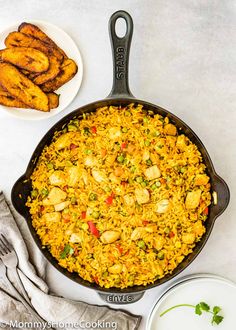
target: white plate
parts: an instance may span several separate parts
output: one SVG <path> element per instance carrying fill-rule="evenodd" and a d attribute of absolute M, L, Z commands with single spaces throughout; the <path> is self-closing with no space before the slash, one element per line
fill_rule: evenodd
<path fill-rule="evenodd" d="M 70 36 L 62 30 L 56 26 L 50 23 L 42 21 L 35 20 L 31 20 L 26 22 L 28 22 L 36 25 L 51 38 L 55 41 L 58 46 L 64 50 L 68 57 L 74 60 L 78 66 L 78 71 L 74 78 L 57 90 L 56 93 L 60 94 L 59 106 L 55 109 L 53 109 L 49 112 L 45 112 L 34 110 L 27 109 L 11 108 L 0 105 L 0 108 L 6 110 L 10 114 L 14 116 L 22 119 L 31 120 L 35 120 L 46 119 L 55 115 L 62 111 L 72 102 L 76 95 L 80 87 L 82 81 L 83 71 L 83 65 L 81 55 L 79 50 L 77 46 Z M 13 31 L 18 31 L 18 26 L 22 23 L 17 23 L 0 33 L 0 49 L 5 48 L 4 41 L 8 34 Z"/>
<path fill-rule="evenodd" d="M 230 281 L 216 276 L 204 275 L 210 277 L 202 277 L 200 275 L 187 279 L 187 278 L 173 286 L 165 292 L 154 307 L 149 317 L 146 329 L 151 330 L 210 330 L 214 329 L 225 330 L 233 330 L 235 327 L 235 313 L 236 291 L 236 285 Z M 195 305 L 202 301 L 207 303 L 212 307 L 216 305 L 221 307 L 223 311 L 219 314 L 224 316 L 224 320 L 219 325 L 211 326 L 211 315 L 205 312 L 200 316 L 196 315 L 193 308 L 185 307 L 177 308 L 160 317 L 160 314 L 167 309 L 178 304 L 190 304 Z"/>

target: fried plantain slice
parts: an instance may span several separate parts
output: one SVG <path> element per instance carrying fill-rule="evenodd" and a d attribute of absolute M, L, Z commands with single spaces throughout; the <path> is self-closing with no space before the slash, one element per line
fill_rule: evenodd
<path fill-rule="evenodd" d="M 49 103 L 47 95 L 36 85 L 19 71 L 17 68 L 10 64 L 3 62 L 0 65 L 0 84 L 4 90 L 8 91 L 11 95 L 27 105 L 32 108 L 43 111 L 49 111 Z"/>
<path fill-rule="evenodd" d="M 50 57 L 49 55 L 49 69 L 45 72 L 41 74 L 34 76 L 29 76 L 29 79 L 32 79 L 35 84 L 40 85 L 52 80 L 53 79 L 59 74 L 60 70 L 60 65 L 61 65 L 59 61 L 56 57 L 51 55 Z"/>
<path fill-rule="evenodd" d="M 49 92 L 51 93 L 46 93 L 46 94 L 48 97 L 49 101 L 49 105 L 50 109 L 54 109 L 58 107 L 59 105 L 59 101 L 60 95 L 53 92 Z"/>
<path fill-rule="evenodd" d="M 25 104 L 14 97 L 8 92 L 4 90 L 0 87 L 0 104 L 9 107 L 22 108 L 29 109 L 30 107 Z M 52 109 L 57 108 L 59 104 L 59 95 L 55 93 L 51 92 L 46 94 L 48 98 L 49 102 L 49 108 Z"/>
<path fill-rule="evenodd" d="M 71 59 L 65 59 L 62 64 L 61 67 L 60 72 L 56 77 L 55 79 L 51 80 L 40 86 L 44 92 L 49 92 L 54 91 L 56 90 L 74 77 L 77 72 L 78 68 L 75 62 Z"/>
<path fill-rule="evenodd" d="M 24 22 L 18 27 L 18 31 L 23 33 L 27 35 L 33 36 L 33 37 L 42 41 L 52 46 L 56 49 L 62 54 L 64 58 L 67 58 L 67 56 L 63 50 L 45 33 L 37 26 L 33 24 L 25 22 Z"/>
<path fill-rule="evenodd" d="M 20 32 L 12 32 L 6 37 L 5 42 L 5 44 L 7 48 L 18 47 L 27 47 L 34 48 L 42 52 L 48 56 L 51 55 L 57 57 L 60 62 L 60 64 L 63 60 L 63 56 L 57 49 L 46 43 L 40 40 L 33 37 Z"/>
<path fill-rule="evenodd" d="M 0 59 L 1 61 L 10 63 L 22 69 L 23 69 L 27 70 L 31 72 L 35 72 L 39 73 L 47 71 L 49 67 L 49 62 L 48 58 L 45 54 L 38 50 L 33 48 L 19 47 L 15 47 L 13 48 L 8 48 L 1 50 L 0 51 Z"/>

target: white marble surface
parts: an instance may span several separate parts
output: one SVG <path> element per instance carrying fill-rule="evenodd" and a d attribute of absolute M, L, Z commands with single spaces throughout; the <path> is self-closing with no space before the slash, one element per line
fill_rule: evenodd
<path fill-rule="evenodd" d="M 72 0 L 10 1 L 0 0 L 0 30 L 18 21 L 26 21 L 32 19 L 46 20 L 57 25 L 69 33 L 79 46 L 84 60 L 84 78 L 81 89 L 72 104 L 62 113 L 46 121 L 30 122 L 17 120 L 4 112 L 0 112 L 0 186 L 9 199 L 11 188 L 17 178 L 24 172 L 30 156 L 39 140 L 57 120 L 74 109 L 89 102 L 104 98 L 110 91 L 112 80 L 112 62 L 107 25 L 110 15 L 118 9 L 125 9 L 132 15 L 135 25 L 130 60 L 130 84 L 133 94 L 140 98 L 160 105 L 170 110 L 189 124 L 202 140 L 209 151 L 217 172 L 227 181 L 231 191 L 231 202 L 225 213 L 217 219 L 212 235 L 200 255 L 181 275 L 199 272 L 216 273 L 236 281 L 236 205 L 235 201 L 236 187 L 236 144 L 236 95 L 236 2 L 232 0 L 183 0 L 167 1 L 163 0 L 135 1 L 114 0 L 86 1 Z M 89 302 L 101 304 L 102 302 L 95 292 L 84 288 L 67 279 L 49 266 L 48 273 L 48 282 L 53 291 L 64 296 Z M 126 310 L 143 315 L 143 320 L 140 329 L 144 330 L 146 318 L 163 287 L 146 292 L 142 300 L 134 304 L 125 306 Z"/>

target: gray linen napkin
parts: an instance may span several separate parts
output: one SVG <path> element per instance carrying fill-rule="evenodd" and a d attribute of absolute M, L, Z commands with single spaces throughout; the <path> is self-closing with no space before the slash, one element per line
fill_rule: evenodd
<path fill-rule="evenodd" d="M 0 191 L 0 233 L 4 234 L 14 247 L 17 253 L 19 261 L 20 277 L 29 296 L 34 307 L 42 318 L 49 322 L 48 327 L 52 326 L 59 329 L 85 329 L 86 322 L 94 329 L 106 329 L 133 330 L 138 328 L 141 320 L 141 316 L 132 315 L 120 310 L 114 310 L 104 306 L 89 305 L 83 302 L 79 302 L 66 299 L 49 294 L 49 290 L 47 285 L 44 281 L 46 269 L 46 261 L 42 254 L 36 249 L 26 224 L 22 217 L 17 216 L 17 225 L 1 191 Z M 35 321 L 22 304 L 7 294 L 7 289 L 0 279 L 0 328 L 11 329 L 14 324 L 16 330 L 19 322 L 29 322 L 26 328 L 20 323 L 20 329 L 29 328 L 29 323 Z M 14 279 L 9 272 L 8 276 L 14 283 Z M 30 263 L 29 259 L 33 261 L 34 265 Z M 98 322 L 94 325 L 92 322 Z"/>

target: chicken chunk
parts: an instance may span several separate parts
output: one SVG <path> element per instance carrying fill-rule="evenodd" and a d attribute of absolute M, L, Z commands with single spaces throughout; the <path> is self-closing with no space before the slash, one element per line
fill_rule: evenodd
<path fill-rule="evenodd" d="M 137 240 L 143 238 L 146 233 L 147 235 L 147 231 L 145 227 L 138 227 L 134 229 L 131 235 L 131 240 Z"/>
<path fill-rule="evenodd" d="M 165 238 L 160 235 L 156 235 L 158 236 L 155 236 L 154 240 L 153 245 L 156 250 L 161 250 L 163 247 L 165 243 Z"/>
<path fill-rule="evenodd" d="M 102 233 L 100 240 L 101 238 L 102 243 L 107 244 L 113 243 L 114 242 L 120 238 L 121 234 L 119 231 L 112 230 L 108 230 L 108 231 L 103 232 L 103 235 Z"/>
<path fill-rule="evenodd" d="M 120 128 L 116 127 L 113 127 L 109 129 L 109 135 L 110 139 L 116 139 L 120 137 L 122 133 L 121 132 Z"/>
<path fill-rule="evenodd" d="M 70 237 L 70 240 L 68 240 L 72 243 L 81 243 L 82 241 L 82 237 L 81 233 L 72 233 Z"/>
<path fill-rule="evenodd" d="M 58 186 L 62 186 L 66 184 L 66 181 L 64 172 L 59 170 L 54 171 L 50 176 L 49 179 L 50 184 L 53 185 Z"/>
<path fill-rule="evenodd" d="M 169 206 L 169 200 L 167 199 L 162 199 L 164 200 L 160 200 L 156 205 L 156 212 L 159 213 L 164 213 L 168 210 Z"/>
<path fill-rule="evenodd" d="M 182 235 L 182 239 L 183 243 L 188 244 L 193 244 L 195 240 L 195 238 L 196 238 L 194 233 L 187 233 Z"/>
<path fill-rule="evenodd" d="M 144 173 L 148 180 L 153 180 L 160 177 L 161 175 L 160 169 L 159 169 L 157 165 L 154 165 L 154 166 L 147 168 Z"/>
<path fill-rule="evenodd" d="M 70 201 L 65 201 L 63 202 L 62 202 L 58 204 L 54 205 L 54 207 L 55 211 L 61 211 L 66 208 L 66 207 L 70 205 Z"/>
<path fill-rule="evenodd" d="M 124 196 L 124 201 L 126 205 L 130 206 L 134 205 L 135 201 L 133 196 L 130 194 L 128 194 Z"/>
<path fill-rule="evenodd" d="M 199 188 L 198 190 L 192 191 L 187 193 L 187 198 L 186 196 L 185 204 L 187 209 L 193 209 L 197 207 L 198 207 L 198 206 L 200 202 L 201 195 L 201 191 Z"/>
<path fill-rule="evenodd" d="M 60 150 L 70 146 L 73 135 L 74 137 L 74 132 L 70 132 L 63 134 L 57 138 L 57 139 L 54 144 L 55 148 L 58 150 Z"/>
<path fill-rule="evenodd" d="M 64 191 L 57 187 L 53 187 L 46 198 L 43 200 L 43 204 L 46 205 L 54 205 L 58 204 L 62 202 L 66 199 L 67 195 Z"/>
<path fill-rule="evenodd" d="M 104 172 L 100 170 L 98 170 L 92 169 L 92 175 L 96 182 L 97 181 L 99 183 L 107 181 L 107 178 L 105 172 Z"/>
<path fill-rule="evenodd" d="M 196 235 L 197 236 L 202 236 L 203 234 L 206 230 L 201 221 L 199 220 L 200 221 L 195 222 L 193 226 L 193 231 Z"/>
<path fill-rule="evenodd" d="M 87 156 L 84 160 L 84 162 L 85 166 L 92 167 L 96 166 L 97 165 L 97 161 L 96 157 L 92 156 Z"/>
<path fill-rule="evenodd" d="M 46 221 L 47 222 L 59 222 L 61 219 L 61 213 L 59 212 L 49 212 L 51 213 L 47 213 L 42 216 L 42 219 Z"/>
<path fill-rule="evenodd" d="M 170 124 L 165 125 L 164 130 L 164 132 L 168 135 L 176 136 L 175 135 L 177 134 L 177 130 L 175 126 L 174 125 L 169 123 Z"/>
<path fill-rule="evenodd" d="M 148 149 L 145 149 L 143 153 L 142 159 L 144 160 L 142 161 L 145 161 L 149 159 L 150 158 L 150 154 Z"/>
<path fill-rule="evenodd" d="M 116 264 L 108 268 L 108 271 L 112 274 L 118 274 L 122 272 L 123 268 L 122 264 Z"/>
<path fill-rule="evenodd" d="M 145 187 L 144 189 L 136 188 L 135 191 L 135 196 L 138 203 L 141 204 L 147 203 L 149 200 L 149 192 Z"/>
<path fill-rule="evenodd" d="M 209 179 L 209 177 L 205 174 L 197 174 L 194 181 L 195 186 L 206 185 L 208 183 Z"/>
<path fill-rule="evenodd" d="M 72 166 L 68 168 L 68 185 L 71 187 L 77 186 L 76 185 L 80 179 L 81 175 L 79 167 L 75 166 Z"/>
<path fill-rule="evenodd" d="M 179 135 L 177 138 L 176 146 L 179 150 L 184 151 L 187 145 L 187 140 L 185 136 L 186 135 L 181 134 L 183 135 Z"/>

